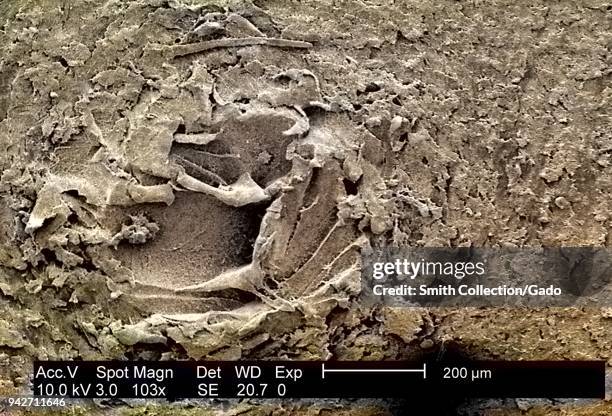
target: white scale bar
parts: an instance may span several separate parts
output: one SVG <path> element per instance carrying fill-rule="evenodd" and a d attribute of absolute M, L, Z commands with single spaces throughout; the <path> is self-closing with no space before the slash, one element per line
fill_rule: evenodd
<path fill-rule="evenodd" d="M 325 374 L 328 373 L 423 373 L 423 379 L 426 379 L 426 363 L 424 363 L 422 369 L 326 369 L 324 362 L 322 365 L 322 379 L 325 379 Z"/>

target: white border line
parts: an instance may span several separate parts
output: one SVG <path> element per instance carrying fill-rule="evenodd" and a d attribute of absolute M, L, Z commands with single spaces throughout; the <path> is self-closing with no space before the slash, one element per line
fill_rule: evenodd
<path fill-rule="evenodd" d="M 325 380 L 325 374 L 328 373 L 423 373 L 423 379 L 426 379 L 426 363 L 424 363 L 422 369 L 325 369 L 325 363 L 322 363 L 321 372 L 321 378 Z"/>

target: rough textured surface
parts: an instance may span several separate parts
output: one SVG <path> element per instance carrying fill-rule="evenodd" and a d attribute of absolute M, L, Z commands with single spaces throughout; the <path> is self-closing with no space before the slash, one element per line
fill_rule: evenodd
<path fill-rule="evenodd" d="M 360 249 L 390 244 L 474 246 L 585 245 L 610 246 L 612 170 L 610 1 L 281 1 L 111 0 L 107 1 L 11 0 L 0 4 L 0 242 L 0 378 L 22 389 L 32 359 L 190 358 L 385 359 L 417 358 L 451 346 L 474 357 L 512 359 L 610 358 L 612 319 L 610 310 L 555 309 L 431 310 L 367 308 L 354 301 L 359 288 Z M 556 414 L 587 414 L 561 406 Z"/>

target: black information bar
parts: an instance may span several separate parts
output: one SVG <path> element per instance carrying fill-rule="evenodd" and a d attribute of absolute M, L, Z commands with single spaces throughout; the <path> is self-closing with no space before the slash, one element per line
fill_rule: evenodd
<path fill-rule="evenodd" d="M 500 361 L 424 362 L 390 361 L 379 362 L 349 361 L 166 361 L 159 362 L 143 361 L 109 361 L 105 362 L 77 361 L 66 362 L 40 361 L 34 363 L 33 379 L 35 396 L 77 398 L 161 398 L 171 400 L 187 398 L 412 398 L 434 393 L 454 397 L 477 398 L 605 398 L 605 361 Z"/>

